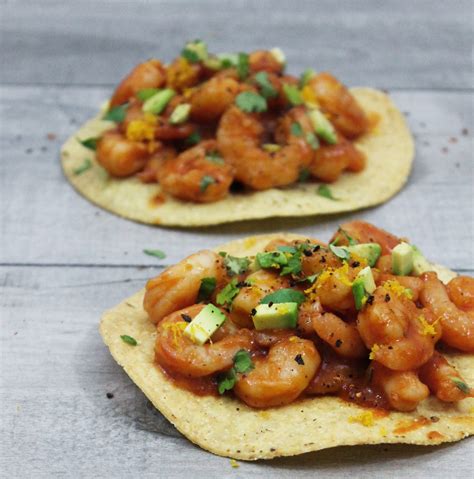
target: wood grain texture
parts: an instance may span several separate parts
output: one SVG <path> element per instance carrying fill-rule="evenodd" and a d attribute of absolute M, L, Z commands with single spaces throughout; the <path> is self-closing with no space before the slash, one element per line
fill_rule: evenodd
<path fill-rule="evenodd" d="M 393 199 L 380 207 L 344 215 L 244 222 L 207 228 L 182 230 L 152 227 L 124 220 L 97 208 L 75 192 L 62 175 L 58 155 L 59 146 L 80 124 L 93 114 L 109 90 L 89 87 L 4 87 L 0 90 L 2 114 L 7 119 L 0 132 L 0 144 L 4 160 L 0 164 L 5 202 L 2 217 L 4 240 L 0 249 L 0 263 L 53 264 L 170 264 L 199 248 L 215 246 L 236 237 L 285 230 L 312 235 L 327 240 L 340 222 L 353 218 L 361 217 L 407 237 L 420 246 L 428 257 L 456 269 L 468 268 L 474 266 L 472 197 L 474 178 L 472 155 L 472 136 L 463 134 L 465 128 L 472 132 L 468 94 L 456 92 L 435 92 L 393 91 L 393 99 L 405 114 L 416 139 L 416 157 L 412 174 L 405 189 Z M 141 252 L 145 248 L 160 248 L 168 254 L 165 261 L 152 260 Z M 461 248 L 439 248 L 455 239 Z M 46 139 L 49 132 L 56 134 L 54 141 Z"/>
<path fill-rule="evenodd" d="M 303 0 L 292 2 L 281 0 L 194 1 L 190 0 L 140 1 L 57 1 L 10 1 L 3 5 L 1 64 L 7 66 L 1 70 L 2 81 L 17 84 L 57 83 L 66 84 L 113 84 L 140 60 L 154 56 L 169 61 L 180 51 L 186 39 L 203 38 L 217 51 L 250 50 L 258 48 L 280 46 L 287 52 L 291 72 L 300 72 L 309 66 L 322 70 L 329 70 L 352 85 L 368 85 L 376 87 L 412 87 L 468 88 L 472 86 L 471 44 L 472 34 L 472 4 L 467 0 L 458 0 L 454 3 L 428 0 L 365 0 L 361 1 Z"/>

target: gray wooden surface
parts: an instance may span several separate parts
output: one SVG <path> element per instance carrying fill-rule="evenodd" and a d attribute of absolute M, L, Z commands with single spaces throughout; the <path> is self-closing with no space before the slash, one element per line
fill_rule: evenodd
<path fill-rule="evenodd" d="M 1 408 L 0 477 L 34 477 L 310 477 L 469 477 L 473 467 L 473 440 L 435 448 L 392 446 L 342 448 L 269 462 L 243 463 L 233 470 L 228 460 L 205 453 L 184 440 L 150 404 L 111 358 L 97 333 L 99 314 L 142 287 L 146 279 L 193 250 L 252 234 L 282 230 L 308 233 L 326 240 L 339 222 L 360 216 L 412 239 L 433 259 L 468 274 L 474 274 L 474 183 L 472 137 L 472 15 L 470 2 L 409 1 L 298 1 L 207 1 L 129 2 L 114 1 L 32 2 L 0 1 L 0 206 Z M 169 60 L 187 38 L 204 37 L 220 51 L 280 45 L 287 53 L 291 70 L 296 72 L 309 65 L 336 72 L 346 83 L 386 87 L 405 114 L 416 139 L 417 154 L 414 169 L 406 188 L 390 202 L 377 208 L 340 216 L 248 222 L 193 230 L 160 229 L 125 221 L 93 206 L 75 193 L 62 177 L 57 153 L 61 143 L 83 121 L 93 114 L 119 77 L 136 62 L 153 55 Z M 159 261 L 142 254 L 143 248 L 161 248 L 168 257 Z"/>

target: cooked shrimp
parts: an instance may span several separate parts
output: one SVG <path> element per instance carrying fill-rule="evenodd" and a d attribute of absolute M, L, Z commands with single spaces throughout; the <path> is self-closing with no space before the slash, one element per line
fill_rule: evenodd
<path fill-rule="evenodd" d="M 289 137 L 287 145 L 282 145 L 278 151 L 274 152 L 265 151 L 260 145 L 261 139 L 264 129 L 259 119 L 258 115 L 246 113 L 235 106 L 231 106 L 222 116 L 217 133 L 219 149 L 227 161 L 235 167 L 235 178 L 253 189 L 260 190 L 287 185 L 293 183 L 298 179 L 301 169 L 309 164 L 313 151 L 303 138 Z"/>
<path fill-rule="evenodd" d="M 252 346 L 252 336 L 249 330 L 240 330 L 233 334 L 228 335 L 219 340 L 201 345 L 197 345 L 182 333 L 188 323 L 183 318 L 183 316 L 193 319 L 205 305 L 194 305 L 174 312 L 164 318 L 157 327 L 157 336 L 155 346 L 155 357 L 159 364 L 180 374 L 190 377 L 203 377 L 228 369 L 232 366 L 235 354 L 242 349 L 250 350 Z"/>
<path fill-rule="evenodd" d="M 235 97 L 240 92 L 240 85 L 234 78 L 220 77 L 216 76 L 205 82 L 195 89 L 190 98 L 191 108 L 191 116 L 194 120 L 201 121 L 208 121 L 217 120 L 233 102 Z"/>
<path fill-rule="evenodd" d="M 338 245 L 348 245 L 348 240 L 344 232 L 355 240 L 360 243 L 366 243 L 371 242 L 378 243 L 382 249 L 381 255 L 389 255 L 394 247 L 402 241 L 395 236 L 382 229 L 377 227 L 370 223 L 358 220 L 355 220 L 341 225 L 339 229 L 330 241 L 332 242 L 337 241 Z"/>
<path fill-rule="evenodd" d="M 165 162 L 175 158 L 177 154 L 175 149 L 172 147 L 159 147 L 157 151 L 148 159 L 143 170 L 136 176 L 144 183 L 152 183 L 158 181 L 158 174 L 161 168 Z"/>
<path fill-rule="evenodd" d="M 355 145 L 349 141 L 345 139 L 342 135 L 338 134 L 338 141 L 335 145 L 324 144 L 314 151 L 313 158 L 309 166 L 309 170 L 313 176 L 325 182 L 332 182 L 336 181 L 345 169 L 356 172 L 361 171 L 365 166 L 366 159 L 364 153 L 357 149 Z"/>
<path fill-rule="evenodd" d="M 374 361 L 372 364 L 373 369 L 372 384 L 380 386 L 384 392 L 390 404 L 395 410 L 402 411 L 411 411 L 415 409 L 419 403 L 429 396 L 429 390 L 427 386 L 421 382 L 417 375 L 414 371 L 393 371 Z"/>
<path fill-rule="evenodd" d="M 464 311 L 474 311 L 474 278 L 466 276 L 457 276 L 450 281 L 447 285 L 447 290 L 450 300 L 459 308 Z"/>
<path fill-rule="evenodd" d="M 129 140 L 116 130 L 106 131 L 97 142 L 96 157 L 97 161 L 113 176 L 120 177 L 127 177 L 141 170 L 145 165 L 150 155 L 148 151 L 147 146 L 143 143 Z"/>
<path fill-rule="evenodd" d="M 198 83 L 203 72 L 203 66 L 199 63 L 191 63 L 182 57 L 178 57 L 167 67 L 166 76 L 166 85 L 178 92 L 182 92 Z"/>
<path fill-rule="evenodd" d="M 314 314 L 312 321 L 314 329 L 320 338 L 332 347 L 335 352 L 344 357 L 349 358 L 362 358 L 367 356 L 367 350 L 355 324 L 346 322 L 334 314 L 326 312 L 322 312 Z"/>
<path fill-rule="evenodd" d="M 321 359 L 317 350 L 312 341 L 295 337 L 293 338 L 283 339 L 271 347 L 266 357 L 254 359 L 255 368 L 246 374 L 239 377 L 235 386 L 234 391 L 239 398 L 252 407 L 261 408 L 279 406 L 292 402 L 304 391 L 320 366 Z"/>
<path fill-rule="evenodd" d="M 371 357 L 390 369 L 398 371 L 405 371 L 417 368 L 424 364 L 433 355 L 434 345 L 440 335 L 440 327 L 428 309 L 419 310 L 414 303 L 403 295 L 399 295 L 382 287 L 378 287 L 375 291 L 371 301 L 359 312 L 357 320 L 358 330 L 367 348 L 372 349 Z"/>
<path fill-rule="evenodd" d="M 213 140 L 202 142 L 180 154 L 177 158 L 168 158 L 163 164 L 158 173 L 158 179 L 163 191 L 183 200 L 198 202 L 212 202 L 221 199 L 227 195 L 233 179 L 233 168 L 220 158 L 208 154 L 217 152 L 217 143 Z"/>
<path fill-rule="evenodd" d="M 251 312 L 260 302 L 263 297 L 276 290 L 288 287 L 289 283 L 287 278 L 281 277 L 275 272 L 262 269 L 250 274 L 245 280 L 250 285 L 242 287 L 233 301 L 230 315 L 234 322 L 239 325 L 245 327 L 253 327 L 253 323 L 251 317 Z"/>
<path fill-rule="evenodd" d="M 453 366 L 449 364 L 445 357 L 436 351 L 430 359 L 419 371 L 421 381 L 427 385 L 431 391 L 439 399 L 446 402 L 451 402 L 458 401 L 470 396 L 474 396 L 474 392 L 465 382 L 459 373 Z"/>
<path fill-rule="evenodd" d="M 420 295 L 422 289 L 424 285 L 422 280 L 418 277 L 406 276 L 398 276 L 386 273 L 379 273 L 375 279 L 376 284 L 380 285 L 388 281 L 396 281 L 405 288 L 409 289 L 412 295 L 412 300 L 417 301 Z"/>
<path fill-rule="evenodd" d="M 281 73 L 284 69 L 285 65 L 277 60 L 271 51 L 258 50 L 249 54 L 249 67 L 251 72 L 265 71 L 271 73 Z"/>
<path fill-rule="evenodd" d="M 326 113 L 329 114 L 331 120 L 335 127 L 339 130 L 348 138 L 354 138 L 364 133 L 368 130 L 368 120 L 364 112 L 348 89 L 331 74 L 324 72 L 314 76 L 309 80 L 307 85 L 312 89 L 318 102 Z"/>
<path fill-rule="evenodd" d="M 169 267 L 158 276 L 148 281 L 144 298 L 144 308 L 153 323 L 157 323 L 170 313 L 196 303 L 197 298 L 202 279 L 209 277 L 216 278 L 217 287 L 220 287 L 225 279 L 226 272 L 222 257 L 209 250 L 203 250 L 186 258 L 175 265 Z"/>
<path fill-rule="evenodd" d="M 454 304 L 450 299 L 445 287 L 439 280 L 435 272 L 429 272 L 421 275 L 424 285 L 420 298 L 422 304 L 430 309 L 437 318 L 439 318 L 442 326 L 442 339 L 448 345 L 466 352 L 474 352 L 474 311 L 464 311 Z M 464 295 L 469 296 L 473 293 L 467 286 L 469 283 L 469 288 L 474 282 L 464 283 Z M 452 294 L 457 287 L 455 282 L 451 289 Z"/>
<path fill-rule="evenodd" d="M 392 258 L 391 254 L 385 254 L 380 256 L 376 263 L 375 267 L 380 273 L 384 273 L 391 274 L 392 272 Z"/>
<path fill-rule="evenodd" d="M 302 335 L 306 337 L 310 337 L 314 336 L 315 332 L 313 325 L 313 318 L 317 315 L 323 314 L 323 309 L 318 298 L 312 301 L 308 300 L 302 303 L 298 311 L 297 326 L 298 330 Z"/>
<path fill-rule="evenodd" d="M 165 82 L 165 69 L 161 63 L 161 62 L 155 59 L 151 59 L 136 66 L 121 82 L 116 89 L 110 101 L 111 106 L 114 106 L 122 104 L 126 102 L 138 92 L 139 90 L 147 88 L 159 88 L 163 86 Z"/>

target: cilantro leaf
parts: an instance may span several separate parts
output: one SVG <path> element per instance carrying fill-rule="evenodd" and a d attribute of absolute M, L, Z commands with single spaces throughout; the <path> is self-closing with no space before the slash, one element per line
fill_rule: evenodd
<path fill-rule="evenodd" d="M 181 56 L 185 59 L 190 63 L 196 63 L 200 61 L 199 56 L 195 51 L 185 48 L 181 51 Z"/>
<path fill-rule="evenodd" d="M 90 159 L 85 159 L 83 163 L 78 167 L 73 170 L 74 175 L 80 175 L 92 167 L 92 163 Z"/>
<path fill-rule="evenodd" d="M 334 243 L 330 243 L 329 246 L 330 251 L 336 256 L 341 259 L 345 261 L 347 261 L 350 259 L 350 255 L 349 251 L 345 248 L 336 246 Z"/>
<path fill-rule="evenodd" d="M 206 277 L 201 280 L 201 282 L 198 294 L 197 301 L 199 302 L 204 301 L 210 298 L 216 287 L 216 278 L 212 277 Z"/>
<path fill-rule="evenodd" d="M 231 368 L 230 370 L 225 373 L 218 376 L 218 391 L 221 395 L 225 393 L 225 391 L 232 390 L 236 383 L 237 378 L 236 375 L 234 368 Z"/>
<path fill-rule="evenodd" d="M 157 249 L 144 249 L 143 252 L 144 253 L 150 256 L 153 256 L 159 259 L 163 259 L 166 258 L 166 254 L 162 251 Z"/>
<path fill-rule="evenodd" d="M 240 53 L 238 54 L 237 67 L 237 72 L 241 81 L 248 77 L 249 71 L 249 55 L 245 53 Z"/>
<path fill-rule="evenodd" d="M 296 106 L 300 105 L 304 103 L 299 90 L 298 90 L 297 86 L 288 84 L 283 84 L 283 90 L 289 102 L 294 106 Z"/>
<path fill-rule="evenodd" d="M 136 93 L 136 97 L 141 101 L 144 102 L 148 99 L 155 95 L 155 94 L 159 92 L 159 88 L 145 88 L 140 90 Z"/>
<path fill-rule="evenodd" d="M 310 132 L 307 132 L 305 136 L 305 138 L 307 142 L 311 147 L 314 150 L 318 149 L 320 145 L 319 141 L 317 137 L 314 133 Z"/>
<path fill-rule="evenodd" d="M 85 147 L 91 150 L 96 150 L 97 142 L 99 138 L 95 137 L 91 137 L 83 140 L 78 139 L 79 143 L 80 143 Z"/>
<path fill-rule="evenodd" d="M 246 373 L 250 371 L 255 367 L 250 356 L 249 352 L 243 349 L 241 349 L 235 354 L 233 359 L 234 363 L 234 370 L 238 373 Z"/>
<path fill-rule="evenodd" d="M 200 191 L 201 193 L 205 192 L 208 187 L 216 182 L 215 178 L 209 175 L 205 175 L 201 178 L 200 185 Z"/>
<path fill-rule="evenodd" d="M 192 146 L 198 144 L 201 140 L 202 139 L 200 133 L 196 131 L 195 131 L 186 138 L 185 141 L 186 145 Z"/>
<path fill-rule="evenodd" d="M 122 335 L 120 336 L 122 340 L 122 341 L 132 346 L 136 346 L 138 344 L 136 339 L 128 335 Z"/>
<path fill-rule="evenodd" d="M 348 241 L 349 245 L 355 245 L 359 243 L 352 237 L 343 229 L 342 228 L 338 228 L 338 231 L 344 235 Z"/>
<path fill-rule="evenodd" d="M 120 123 L 124 121 L 128 107 L 128 103 L 126 103 L 122 105 L 115 106 L 109 109 L 105 115 L 104 114 L 103 120 L 111 121 L 116 123 Z"/>
<path fill-rule="evenodd" d="M 464 393 L 467 394 L 469 394 L 470 390 L 469 386 L 463 381 L 459 378 L 455 377 L 452 377 L 451 379 L 455 386 Z"/>
<path fill-rule="evenodd" d="M 256 82 L 263 97 L 267 99 L 276 97 L 279 93 L 277 91 L 269 80 L 267 72 L 260 71 L 254 77 Z"/>
<path fill-rule="evenodd" d="M 207 161 L 217 164 L 224 164 L 224 160 L 223 159 L 217 151 L 211 151 L 207 153 L 205 157 Z"/>
<path fill-rule="evenodd" d="M 235 102 L 238 107 L 243 111 L 248 113 L 255 112 L 262 112 L 267 110 L 267 103 L 264 97 L 254 92 L 247 91 L 241 93 L 236 97 Z"/>
<path fill-rule="evenodd" d="M 240 290 L 237 284 L 237 279 L 234 278 L 217 294 L 216 301 L 218 305 L 225 306 L 231 306 L 233 300 L 238 294 Z"/>
<path fill-rule="evenodd" d="M 291 125 L 290 130 L 292 135 L 299 137 L 301 137 L 303 134 L 303 130 L 299 122 L 293 122 Z"/>
<path fill-rule="evenodd" d="M 250 264 L 250 259 L 247 257 L 236 257 L 229 255 L 225 254 L 224 261 L 228 274 L 232 276 L 242 274 L 247 271 Z"/>
<path fill-rule="evenodd" d="M 327 185 L 323 184 L 319 186 L 316 192 L 319 195 L 326 198 L 331 200 L 338 201 L 338 198 L 335 198 L 332 193 L 330 189 Z"/>
<path fill-rule="evenodd" d="M 280 303 L 295 302 L 299 305 L 305 301 L 305 295 L 300 291 L 289 288 L 283 288 L 267 295 L 262 299 L 261 298 L 260 304 L 276 303 Z"/>
<path fill-rule="evenodd" d="M 285 275 L 289 274 L 296 275 L 300 273 L 302 268 L 301 263 L 301 254 L 302 253 L 298 252 L 292 256 L 288 259 L 288 263 L 281 271 L 280 275 Z"/>
<path fill-rule="evenodd" d="M 196 63 L 206 59 L 208 57 L 207 44 L 200 40 L 194 40 L 194 41 L 186 43 L 185 48 L 181 51 L 181 56 L 191 63 Z"/>
<path fill-rule="evenodd" d="M 309 169 L 305 168 L 303 168 L 302 170 L 301 168 L 298 178 L 298 182 L 304 182 L 308 180 L 310 176 L 310 172 Z"/>
<path fill-rule="evenodd" d="M 270 252 L 257 253 L 256 258 L 257 264 L 262 268 L 275 268 L 279 269 L 280 267 L 288 264 L 288 259 L 284 252 L 280 251 L 274 251 Z"/>

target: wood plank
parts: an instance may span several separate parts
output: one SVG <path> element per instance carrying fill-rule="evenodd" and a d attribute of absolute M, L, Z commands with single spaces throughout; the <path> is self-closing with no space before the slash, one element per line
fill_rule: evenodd
<path fill-rule="evenodd" d="M 97 107 L 110 91 L 104 88 L 66 87 L 3 87 L 0 91 L 0 116 L 9 120 L 4 122 L 0 131 L 0 145 L 3 160 L 0 164 L 2 211 L 2 230 L 0 240 L 0 263 L 45 264 L 125 264 L 129 265 L 170 264 L 200 248 L 215 246 L 237 237 L 286 230 L 328 239 L 339 223 L 352 218 L 362 217 L 392 231 L 408 237 L 423 248 L 427 256 L 458 269 L 473 267 L 474 245 L 472 134 L 472 120 L 470 114 L 470 93 L 394 91 L 393 98 L 405 113 L 416 138 L 417 155 L 413 172 L 405 189 L 391 201 L 380 207 L 344 215 L 316 218 L 275 219 L 188 230 L 158 228 L 129 222 L 97 208 L 78 195 L 65 180 L 59 166 L 58 149 L 67 136 L 73 133 L 78 124 L 94 114 Z M 143 248 L 160 248 L 168 254 L 167 259 L 160 262 L 142 254 Z M 53 142 L 46 138 L 51 131 L 57 136 Z M 467 127 L 469 135 L 461 133 Z"/>
<path fill-rule="evenodd" d="M 395 0 L 384 1 L 370 0 L 355 3 L 350 0 L 339 1 L 336 7 L 331 0 L 301 0 L 296 4 L 282 0 L 242 0 L 224 3 L 219 0 L 208 0 L 197 2 L 191 0 L 143 2 L 101 0 L 92 2 L 85 0 L 70 2 L 57 0 L 45 2 L 13 1 L 3 3 L 1 22 L 2 48 L 0 56 L 2 66 L 1 81 L 14 84 L 49 83 L 72 84 L 114 84 L 138 61 L 154 56 L 169 61 L 180 51 L 186 39 L 201 36 L 217 51 L 249 50 L 280 45 L 288 54 L 291 72 L 301 72 L 310 65 L 319 70 L 330 70 L 349 83 L 385 87 L 409 87 L 472 88 L 471 46 L 472 32 L 472 4 L 467 0 L 458 0 L 454 6 L 448 2 L 421 0 L 416 2 Z"/>
<path fill-rule="evenodd" d="M 369 478 L 392 477 L 468 477 L 472 467 L 471 440 L 439 448 L 404 446 L 346 447 L 267 462 L 241 463 L 238 470 L 232 470 L 229 460 L 208 454 L 190 444 L 155 410 L 114 361 L 103 344 L 97 330 L 100 313 L 140 288 L 147 277 L 158 272 L 157 268 L 113 268 L 1 267 L 2 291 L 0 302 L 2 325 L 0 331 L 1 363 L 0 401 L 2 405 L 0 469 L 3 477 L 147 477 L 178 478 L 186 476 L 213 478 L 231 477 L 277 477 L 285 479 L 320 476 L 330 478 L 362 476 Z M 105 396 L 108 392 L 114 395 L 110 400 Z"/>

